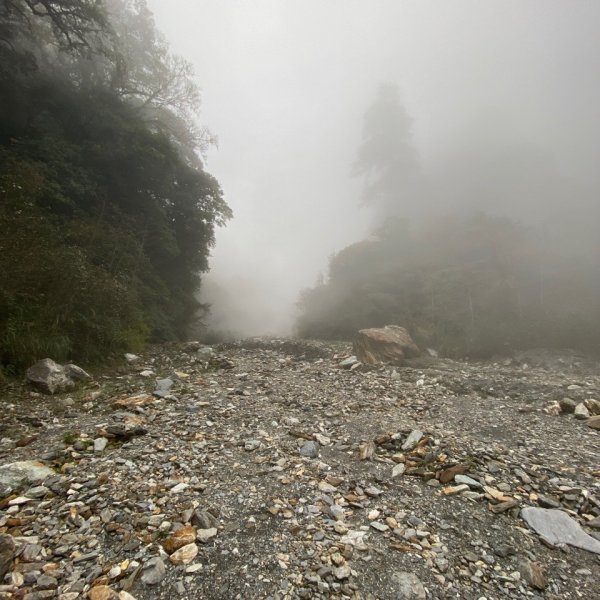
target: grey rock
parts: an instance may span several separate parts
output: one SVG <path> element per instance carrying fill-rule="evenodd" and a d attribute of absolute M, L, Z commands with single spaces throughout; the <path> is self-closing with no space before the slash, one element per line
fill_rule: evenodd
<path fill-rule="evenodd" d="M 589 399 L 584 400 L 584 404 L 588 409 L 591 415 L 600 415 L 600 401 L 596 399 L 589 398 Z"/>
<path fill-rule="evenodd" d="M 63 369 L 68 378 L 74 381 L 86 381 L 91 380 L 91 376 L 84 369 L 74 364 L 71 363 L 64 365 Z"/>
<path fill-rule="evenodd" d="M 205 510 L 197 509 L 193 514 L 191 520 L 192 525 L 193 525 L 200 529 L 209 529 L 218 527 L 219 521 L 212 514 Z"/>
<path fill-rule="evenodd" d="M 99 453 L 103 451 L 106 447 L 108 443 L 108 439 L 104 437 L 99 437 L 94 440 L 94 451 Z"/>
<path fill-rule="evenodd" d="M 531 484 L 532 481 L 528 474 L 523 471 L 522 469 L 516 468 L 514 470 L 515 475 L 526 485 Z"/>
<path fill-rule="evenodd" d="M 33 543 L 26 543 L 20 551 L 19 557 L 21 561 L 26 562 L 33 562 L 37 560 L 41 556 L 43 549 L 39 544 Z"/>
<path fill-rule="evenodd" d="M 199 529 L 197 532 L 197 539 L 202 543 L 207 543 L 211 539 L 217 535 L 218 531 L 216 528 L 213 527 L 208 529 Z"/>
<path fill-rule="evenodd" d="M 346 564 L 334 569 L 333 572 L 334 577 L 338 580 L 342 580 L 347 579 L 349 578 L 351 574 L 351 570 L 349 566 Z"/>
<path fill-rule="evenodd" d="M 48 487 L 42 486 L 36 486 L 31 488 L 30 488 L 25 492 L 25 496 L 29 498 L 35 499 L 39 499 L 44 497 L 50 491 Z"/>
<path fill-rule="evenodd" d="M 89 584 L 90 583 L 96 579 L 101 575 L 102 575 L 102 568 L 98 565 L 94 565 L 88 570 L 90 571 L 86 571 L 85 578 L 85 582 Z"/>
<path fill-rule="evenodd" d="M 166 378 L 157 380 L 156 388 L 152 395 L 163 398 L 170 394 L 169 392 L 174 383 L 172 379 Z"/>
<path fill-rule="evenodd" d="M 415 515 L 411 514 L 410 514 L 405 517 L 405 519 L 406 523 L 415 528 L 425 526 L 425 522 L 420 518 Z"/>
<path fill-rule="evenodd" d="M 538 499 L 538 503 L 541 507 L 548 508 L 560 508 L 560 502 L 555 498 L 551 496 L 545 495 L 539 495 Z"/>
<path fill-rule="evenodd" d="M 391 590 L 394 596 L 398 600 L 426 600 L 426 592 L 422 583 L 414 573 L 404 571 L 400 571 L 393 574 L 391 578 Z"/>
<path fill-rule="evenodd" d="M 576 419 L 580 419 L 582 420 L 586 419 L 590 417 L 590 414 L 588 408 L 586 407 L 584 403 L 579 403 L 576 407 L 574 411 L 574 415 Z"/>
<path fill-rule="evenodd" d="M 558 401 L 560 407 L 562 412 L 566 414 L 573 414 L 577 405 L 577 402 L 570 398 L 566 397 Z"/>
<path fill-rule="evenodd" d="M 318 457 L 319 453 L 319 444 L 314 441 L 305 441 L 299 449 L 299 453 L 303 456 L 310 458 L 314 458 Z"/>
<path fill-rule="evenodd" d="M 507 544 L 499 544 L 493 548 L 494 553 L 498 556 L 502 558 L 506 558 L 507 557 L 515 554 L 515 549 L 511 546 Z"/>
<path fill-rule="evenodd" d="M 199 359 L 203 361 L 208 361 L 216 355 L 214 350 L 211 347 L 207 346 L 203 346 L 198 349 L 196 354 Z"/>
<path fill-rule="evenodd" d="M 0 490 L 4 493 L 9 493 L 26 484 L 32 484 L 43 481 L 45 478 L 55 474 L 53 470 L 37 461 L 20 461 L 6 464 L 0 466 Z"/>
<path fill-rule="evenodd" d="M 356 356 L 351 356 L 339 362 L 339 366 L 346 369 L 350 369 L 353 366 L 359 362 Z"/>
<path fill-rule="evenodd" d="M 547 584 L 545 573 L 542 565 L 538 562 L 534 562 L 527 559 L 522 559 L 518 565 L 520 574 L 527 583 L 532 587 L 539 590 L 544 590 Z"/>
<path fill-rule="evenodd" d="M 448 572 L 447 571 L 449 567 L 449 561 L 444 557 L 438 557 L 440 558 L 436 558 L 434 562 L 437 569 L 442 573 Z"/>
<path fill-rule="evenodd" d="M 422 439 L 423 435 L 424 435 L 422 431 L 418 430 L 413 430 L 411 432 L 402 446 L 402 450 L 412 450 L 418 443 Z"/>
<path fill-rule="evenodd" d="M 482 484 L 472 478 L 462 474 L 458 474 L 454 476 L 454 481 L 458 484 L 465 484 L 469 486 L 469 488 L 479 489 L 482 488 Z"/>
<path fill-rule="evenodd" d="M 405 472 L 406 468 L 406 467 L 404 463 L 398 463 L 393 467 L 391 477 L 393 478 L 397 477 L 401 475 Z"/>
<path fill-rule="evenodd" d="M 244 444 L 244 449 L 249 452 L 253 451 L 260 447 L 260 441 L 255 439 L 249 439 L 251 440 L 246 440 Z"/>
<path fill-rule="evenodd" d="M 336 504 L 332 504 L 328 509 L 331 516 L 337 521 L 343 521 L 345 514 L 344 508 L 343 507 Z"/>
<path fill-rule="evenodd" d="M 146 562 L 143 567 L 141 577 L 142 582 L 147 585 L 155 585 L 161 582 L 164 578 L 166 574 L 166 567 L 163 561 L 158 557 L 154 557 Z"/>
<path fill-rule="evenodd" d="M 552 545 L 557 545 L 566 544 L 598 554 L 600 554 L 600 542 L 584 532 L 579 523 L 567 514 L 559 510 L 533 507 L 526 507 L 521 510 L 521 516 L 531 528 L 547 542 Z"/>
<path fill-rule="evenodd" d="M 189 486 L 189 484 L 185 482 L 180 482 L 171 487 L 170 492 L 172 494 L 178 494 L 186 490 Z"/>
<path fill-rule="evenodd" d="M 57 393 L 73 389 L 75 386 L 75 382 L 68 374 L 65 368 L 51 359 L 47 358 L 37 362 L 26 370 L 26 378 L 43 392 L 51 395 Z"/>
<path fill-rule="evenodd" d="M 40 589 L 53 589 L 57 587 L 58 583 L 57 579 L 51 576 L 45 574 L 41 574 L 37 579 L 36 584 Z"/>
<path fill-rule="evenodd" d="M 10 569 L 15 556 L 15 544 L 12 536 L 8 534 L 0 534 L 0 581 L 2 581 L 5 575 Z"/>

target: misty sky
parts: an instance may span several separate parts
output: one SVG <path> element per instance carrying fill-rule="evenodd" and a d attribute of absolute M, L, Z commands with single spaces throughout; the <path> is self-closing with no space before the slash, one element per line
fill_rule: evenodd
<path fill-rule="evenodd" d="M 349 176 L 361 136 L 362 116 L 382 81 L 399 84 L 406 109 L 413 119 L 413 136 L 422 161 L 445 185 L 432 184 L 427 210 L 443 212 L 462 202 L 500 213 L 520 214 L 533 220 L 544 207 L 540 197 L 551 194 L 556 207 L 570 203 L 564 191 L 574 182 L 592 191 L 595 202 L 599 188 L 600 126 L 600 3 L 595 0 L 430 0 L 147 0 L 159 27 L 175 51 L 193 62 L 203 94 L 201 121 L 219 137 L 219 147 L 208 152 L 207 169 L 218 178 L 236 218 L 218 234 L 209 283 L 230 291 L 231 303 L 214 307 L 217 319 L 226 312 L 243 335 L 283 331 L 291 324 L 290 315 L 300 289 L 312 285 L 332 253 L 368 234 L 376 219 L 372 209 L 359 208 L 361 182 Z M 491 187 L 497 193 L 479 199 Z"/>

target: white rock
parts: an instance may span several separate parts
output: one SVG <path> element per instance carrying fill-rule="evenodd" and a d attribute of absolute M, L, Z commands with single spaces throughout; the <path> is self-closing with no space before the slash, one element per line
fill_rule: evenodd
<path fill-rule="evenodd" d="M 31 502 L 31 499 L 25 496 L 20 496 L 18 497 L 13 499 L 8 502 L 9 506 L 17 506 L 25 504 Z"/>
<path fill-rule="evenodd" d="M 342 544 L 348 544 L 354 546 L 364 545 L 364 539 L 368 533 L 364 531 L 354 530 L 350 530 L 339 539 Z"/>
<path fill-rule="evenodd" d="M 185 572 L 188 574 L 192 574 L 202 570 L 204 566 L 200 563 L 195 563 L 186 567 Z"/>
<path fill-rule="evenodd" d="M 199 529 L 197 532 L 197 538 L 199 542 L 205 543 L 217 535 L 218 531 L 216 528 L 210 528 L 208 529 Z"/>
<path fill-rule="evenodd" d="M 104 437 L 99 437 L 94 440 L 94 451 L 97 452 L 103 452 L 106 447 L 108 443 L 108 439 Z"/>
<path fill-rule="evenodd" d="M 398 476 L 402 475 L 405 471 L 406 467 L 404 463 L 398 463 L 393 467 L 392 472 L 392 478 L 398 477 Z"/>
<path fill-rule="evenodd" d="M 182 482 L 177 484 L 172 488 L 171 487 L 170 493 L 175 494 L 180 493 L 189 487 L 189 484 L 185 483 L 186 482 Z"/>
<path fill-rule="evenodd" d="M 412 450 L 418 443 L 422 438 L 424 434 L 422 431 L 416 429 L 411 432 L 402 446 L 402 450 Z"/>

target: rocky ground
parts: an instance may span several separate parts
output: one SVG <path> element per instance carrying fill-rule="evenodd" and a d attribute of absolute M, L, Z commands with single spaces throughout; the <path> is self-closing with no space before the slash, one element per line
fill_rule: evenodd
<path fill-rule="evenodd" d="M 569 412 L 585 401 L 592 411 L 600 394 L 598 362 L 568 354 L 535 353 L 497 362 L 456 362 L 445 359 L 420 359 L 403 368 L 339 365 L 350 353 L 350 346 L 263 339 L 207 350 L 193 345 L 160 347 L 122 364 L 70 393 L 46 396 L 20 384 L 5 384 L 0 396 L 0 571 L 5 573 L 0 598 L 163 599 L 457 599 L 490 600 L 510 598 L 599 599 L 600 593 L 600 432 Z M 557 514 L 580 529 L 568 539 L 588 550 L 558 543 L 549 531 L 533 530 L 523 518 L 530 506 L 549 509 L 545 523 L 550 526 Z M 31 460 L 18 471 L 6 464 Z"/>

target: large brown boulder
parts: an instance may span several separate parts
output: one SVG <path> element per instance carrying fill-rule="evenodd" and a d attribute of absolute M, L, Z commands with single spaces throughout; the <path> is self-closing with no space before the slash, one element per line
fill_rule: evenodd
<path fill-rule="evenodd" d="M 354 352 L 358 359 L 365 364 L 373 365 L 379 363 L 402 364 L 404 359 L 418 356 L 420 352 L 407 330 L 401 327 L 393 325 L 389 325 L 382 328 L 373 328 L 360 330 L 355 337 L 353 343 Z"/>

